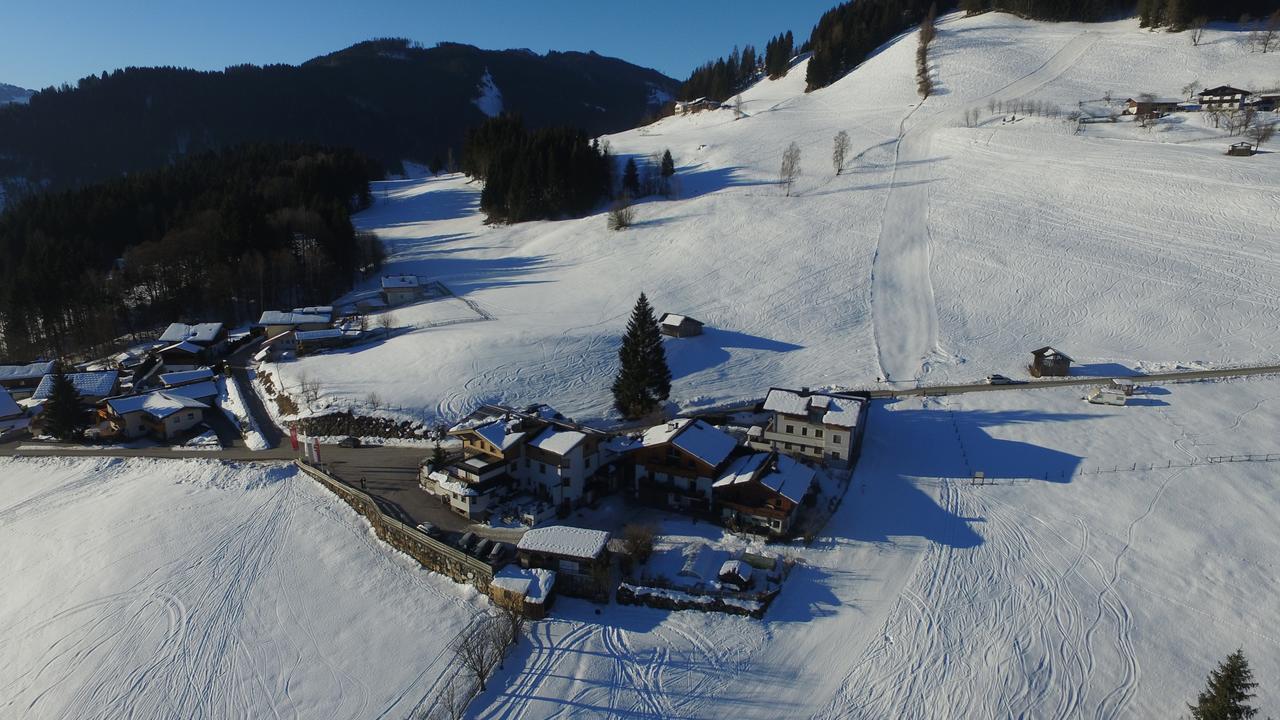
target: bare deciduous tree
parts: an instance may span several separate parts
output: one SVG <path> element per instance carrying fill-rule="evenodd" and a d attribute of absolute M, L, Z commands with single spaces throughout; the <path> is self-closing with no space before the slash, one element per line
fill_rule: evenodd
<path fill-rule="evenodd" d="M 498 620 L 501 631 L 501 639 L 505 647 L 517 644 L 523 633 L 526 617 L 521 607 L 511 604 L 500 604 Z"/>
<path fill-rule="evenodd" d="M 1280 9 L 1270 15 L 1249 37 L 1249 43 L 1256 52 L 1267 53 L 1280 48 Z"/>
<path fill-rule="evenodd" d="M 1197 78 L 1182 87 L 1181 91 L 1184 97 L 1191 98 L 1196 88 L 1200 86 L 1200 82 Z"/>
<path fill-rule="evenodd" d="M 502 641 L 502 633 L 497 620 L 492 616 L 486 615 L 479 618 L 472 627 L 458 634 L 450 643 L 450 648 L 459 664 L 475 679 L 481 692 L 485 691 L 487 681 L 503 656 L 505 645 Z"/>
<path fill-rule="evenodd" d="M 378 393 L 374 392 L 370 392 L 366 398 L 366 403 L 371 409 L 376 410 L 382 405 L 382 400 Z"/>
<path fill-rule="evenodd" d="M 1260 147 L 1274 137 L 1276 130 L 1276 122 L 1271 123 L 1257 124 L 1246 133 L 1250 139 L 1254 141 L 1255 149 Z"/>
<path fill-rule="evenodd" d="M 745 116 L 742 109 L 743 101 L 741 94 L 735 96 L 732 107 L 733 107 L 734 116 L 735 120 L 740 119 Z"/>
<path fill-rule="evenodd" d="M 784 151 L 780 171 L 780 181 L 786 189 L 786 195 L 790 197 L 795 180 L 801 175 L 801 161 L 800 150 L 797 144 L 793 140 Z"/>
<path fill-rule="evenodd" d="M 608 227 L 612 230 L 619 231 L 631 226 L 634 224 L 635 214 L 634 206 L 629 195 L 624 193 L 619 196 L 610 209 L 608 213 Z"/>
<path fill-rule="evenodd" d="M 832 160 L 836 174 L 840 175 L 845 167 L 846 158 L 850 147 L 850 141 L 847 131 L 841 130 L 834 136 Z"/>
<path fill-rule="evenodd" d="M 378 328 L 382 330 L 385 334 L 389 334 L 396 326 L 396 317 L 391 313 L 387 312 L 378 316 L 377 321 Z"/>
<path fill-rule="evenodd" d="M 312 404 L 318 400 L 320 392 L 320 385 L 318 381 L 312 379 L 306 375 L 302 375 L 299 379 L 299 393 L 310 409 Z"/>
<path fill-rule="evenodd" d="M 1189 25 L 1189 35 L 1193 46 L 1198 46 L 1203 37 L 1205 27 L 1208 21 L 1206 17 L 1202 15 L 1194 18 Z"/>
<path fill-rule="evenodd" d="M 464 679 L 455 674 L 439 688 L 434 705 L 420 716 L 425 720 L 460 720 L 464 717 L 472 695 L 468 688 L 464 686 Z"/>
<path fill-rule="evenodd" d="M 654 526 L 640 523 L 629 523 L 623 527 L 623 540 L 628 552 L 636 562 L 642 564 L 646 562 L 653 553 L 657 531 Z"/>

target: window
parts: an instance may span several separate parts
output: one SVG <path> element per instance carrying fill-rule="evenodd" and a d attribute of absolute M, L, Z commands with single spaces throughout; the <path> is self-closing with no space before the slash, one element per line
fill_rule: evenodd
<path fill-rule="evenodd" d="M 546 473 L 547 466 L 543 463 L 539 462 L 538 466 L 539 470 L 539 473 L 544 474 Z"/>
<path fill-rule="evenodd" d="M 784 448 L 787 450 L 791 450 L 793 445 L 789 442 L 785 442 L 787 443 L 784 443 Z"/>
<path fill-rule="evenodd" d="M 192 419 L 195 417 L 194 414 L 195 413 L 188 413 L 187 416 L 188 419 Z"/>
<path fill-rule="evenodd" d="M 838 434 L 833 434 L 832 438 L 832 442 L 836 444 L 840 444 L 842 440 L 840 435 Z"/>
<path fill-rule="evenodd" d="M 831 458 L 835 460 L 840 460 L 841 458 L 840 452 L 834 450 L 831 454 Z"/>
<path fill-rule="evenodd" d="M 588 455 L 586 458 L 585 463 L 585 467 L 589 470 L 592 464 L 592 456 Z"/>
<path fill-rule="evenodd" d="M 785 432 L 788 434 L 794 434 L 794 426 L 790 424 L 789 424 L 785 426 Z"/>
<path fill-rule="evenodd" d="M 815 429 L 815 437 L 818 438 L 822 438 L 824 433 L 825 432 L 821 429 Z"/>
<path fill-rule="evenodd" d="M 809 435 L 808 434 L 808 428 L 803 426 L 801 428 L 801 434 L 805 436 Z"/>

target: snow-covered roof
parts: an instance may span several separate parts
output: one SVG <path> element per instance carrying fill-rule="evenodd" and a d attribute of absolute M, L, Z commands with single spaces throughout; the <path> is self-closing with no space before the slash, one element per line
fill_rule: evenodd
<path fill-rule="evenodd" d="M 767 396 L 764 405 L 764 410 L 786 415 L 801 416 L 808 416 L 811 411 L 821 413 L 820 421 L 827 425 L 848 428 L 856 427 L 864 402 L 861 398 L 835 393 L 807 392 L 776 388 L 771 388 Z"/>
<path fill-rule="evenodd" d="M 291 311 L 296 314 L 309 315 L 319 315 L 332 316 L 334 312 L 334 306 L 307 306 L 309 307 L 295 308 Z"/>
<path fill-rule="evenodd" d="M 499 418 L 474 428 L 474 431 L 487 441 L 503 451 L 507 450 L 513 447 L 526 437 L 528 433 L 521 429 L 518 419 Z"/>
<path fill-rule="evenodd" d="M 8 391 L 0 386 L 0 418 L 6 418 L 17 417 L 23 415 L 25 411 L 12 398 Z"/>
<path fill-rule="evenodd" d="M 719 466 L 728 456 L 737 445 L 737 440 L 727 433 L 699 419 L 679 418 L 660 425 L 654 426 L 646 430 L 641 441 L 645 448 L 670 442 L 679 448 L 712 466 Z"/>
<path fill-rule="evenodd" d="M 555 581 L 555 571 L 539 568 L 522 568 L 516 565 L 508 565 L 495 574 L 491 584 L 507 591 L 523 595 L 526 602 L 537 604 L 544 603 L 550 593 Z"/>
<path fill-rule="evenodd" d="M 187 384 L 206 380 L 210 380 L 215 376 L 211 368 L 201 368 L 193 370 L 166 373 L 159 375 L 159 380 L 166 386 L 173 386 Z"/>
<path fill-rule="evenodd" d="M 553 425 L 548 427 L 530 442 L 530 445 L 551 453 L 563 456 L 571 451 L 587 437 L 584 433 L 573 430 L 568 430 Z"/>
<path fill-rule="evenodd" d="M 331 313 L 312 313 L 292 311 L 288 312 L 269 310 L 262 313 L 258 324 L 264 326 L 273 326 L 277 325 L 292 326 L 307 324 L 329 324 L 332 320 Z"/>
<path fill-rule="evenodd" d="M 104 371 L 72 373 L 67 375 L 78 393 L 82 397 L 106 397 L 114 392 L 119 374 L 116 370 Z M 53 387 L 54 375 L 50 374 L 43 377 L 32 395 L 33 398 L 42 400 L 50 397 Z"/>
<path fill-rule="evenodd" d="M 419 287 L 419 280 L 417 276 L 411 275 L 389 275 L 382 277 L 381 283 L 382 289 L 398 289 L 415 288 Z"/>
<path fill-rule="evenodd" d="M 197 400 L 173 394 L 170 390 L 109 400 L 106 402 L 112 411 L 119 415 L 135 412 L 143 412 L 157 419 L 162 420 L 184 409 L 204 409 L 208 406 Z"/>
<path fill-rule="evenodd" d="M 794 459 L 781 454 L 777 459 L 776 465 L 760 477 L 761 484 L 771 489 L 795 503 L 800 503 L 809 490 L 816 474 L 815 470 Z"/>
<path fill-rule="evenodd" d="M 569 526 L 548 526 L 529 530 L 521 538 L 517 547 L 522 551 L 546 553 L 584 559 L 595 559 L 605 550 L 611 534 L 605 531 Z"/>
<path fill-rule="evenodd" d="M 344 333 L 342 329 L 336 328 L 327 328 L 327 329 L 307 331 L 295 331 L 295 340 L 303 342 L 330 339 L 340 339 L 344 337 Z"/>
<path fill-rule="evenodd" d="M 721 567 L 718 575 L 722 577 L 729 575 L 742 581 L 747 581 L 752 577 L 753 569 L 750 565 L 741 560 L 734 559 L 724 562 Z"/>
<path fill-rule="evenodd" d="M 435 481 L 437 485 L 446 491 L 459 496 L 465 496 L 474 497 L 480 494 L 477 490 L 471 487 L 466 484 L 453 479 L 443 473 L 432 472 L 429 477 Z"/>
<path fill-rule="evenodd" d="M 54 367 L 54 361 L 43 361 L 22 365 L 16 365 L 0 366 L 0 381 L 15 381 L 36 379 L 52 372 Z"/>
<path fill-rule="evenodd" d="M 223 329 L 223 323 L 214 322 L 191 325 L 182 323 L 172 323 L 158 339 L 163 343 L 176 343 L 184 341 L 189 341 L 197 344 L 206 345 L 212 344 Z"/>
<path fill-rule="evenodd" d="M 196 355 L 204 351 L 204 348 L 200 346 L 187 341 L 183 341 L 161 348 L 160 352 L 163 353 L 176 351 L 194 355 Z"/>
<path fill-rule="evenodd" d="M 737 445 L 736 438 L 701 420 L 694 420 L 672 440 L 674 445 L 714 467 L 718 467 L 729 455 Z"/>
<path fill-rule="evenodd" d="M 769 458 L 770 453 L 763 452 L 742 456 L 734 460 L 720 477 L 713 483 L 713 487 L 723 487 L 735 484 L 750 482 Z"/>
<path fill-rule="evenodd" d="M 163 392 L 173 396 L 195 399 L 213 398 L 219 395 L 219 391 L 216 384 L 212 379 L 204 381 L 166 388 Z"/>

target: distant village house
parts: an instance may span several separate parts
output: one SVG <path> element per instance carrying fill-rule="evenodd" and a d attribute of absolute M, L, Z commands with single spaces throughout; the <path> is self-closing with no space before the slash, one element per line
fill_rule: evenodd
<path fill-rule="evenodd" d="M 796 390 L 771 387 L 763 405 L 763 410 L 773 414 L 767 426 L 751 428 L 748 444 L 758 449 L 769 449 L 841 468 L 851 467 L 859 457 L 869 405 L 868 397 L 849 393 L 811 391 L 807 388 Z"/>
<path fill-rule="evenodd" d="M 420 298 L 422 294 L 422 288 L 419 278 L 414 275 L 401 274 L 403 275 L 391 275 L 383 276 L 381 280 L 381 295 L 386 304 L 390 306 L 400 305 L 414 301 Z"/>
<path fill-rule="evenodd" d="M 1073 362 L 1072 358 L 1050 346 L 1046 346 L 1032 351 L 1033 359 L 1028 369 L 1032 377 L 1052 377 L 1069 375 L 1070 367 Z"/>
<path fill-rule="evenodd" d="M 1228 110 L 1241 109 L 1253 93 L 1249 91 L 1224 85 L 1211 88 L 1207 88 L 1201 91 L 1198 96 L 1203 111 Z"/>
<path fill-rule="evenodd" d="M 23 365 L 0 365 L 0 386 L 9 392 L 15 400 L 24 399 L 31 396 L 44 377 L 54 371 L 55 361 L 42 361 Z"/>
<path fill-rule="evenodd" d="M 659 320 L 659 329 L 662 334 L 672 337 L 681 338 L 697 336 L 702 334 L 704 326 L 702 322 L 687 316 L 670 313 L 664 313 Z"/>

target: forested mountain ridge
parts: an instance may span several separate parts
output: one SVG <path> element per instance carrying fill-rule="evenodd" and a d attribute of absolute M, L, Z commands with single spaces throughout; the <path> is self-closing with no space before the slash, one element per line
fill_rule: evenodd
<path fill-rule="evenodd" d="M 595 135 L 634 127 L 677 90 L 678 82 L 655 71 L 591 53 L 553 52 L 542 56 L 526 50 L 496 51 L 449 43 L 426 49 L 403 39 L 372 40 L 298 65 L 234 66 L 218 72 L 165 67 L 128 68 L 81 79 L 76 86 L 41 90 L 27 104 L 0 107 L 0 177 L 17 186 L 70 187 L 164 165 L 192 153 L 250 142 L 307 142 L 353 148 L 395 171 L 403 160 L 444 163 L 460 149 L 466 130 L 487 118 L 477 103 L 486 73 L 500 93 L 501 109 L 519 114 L 530 128 L 569 125 Z"/>
<path fill-rule="evenodd" d="M 12 103 L 25 103 L 34 92 L 30 90 L 9 84 L 0 83 L 0 105 Z"/>

